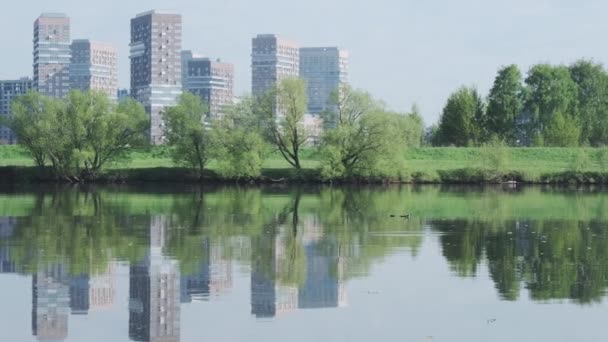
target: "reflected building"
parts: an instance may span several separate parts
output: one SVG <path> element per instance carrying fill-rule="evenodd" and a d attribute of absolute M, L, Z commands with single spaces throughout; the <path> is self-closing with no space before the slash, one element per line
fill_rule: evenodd
<path fill-rule="evenodd" d="M 70 306 L 72 315 L 84 315 L 88 314 L 90 310 L 102 310 L 111 307 L 114 302 L 114 296 L 115 292 L 114 287 L 113 267 L 110 265 L 105 273 L 93 276 L 88 274 L 84 274 L 70 278 Z"/>
<path fill-rule="evenodd" d="M 16 219 L 12 217 L 0 217 L 0 273 L 14 273 L 18 272 L 16 263 L 11 256 L 11 250 L 7 240 L 13 236 L 14 232 L 14 227 L 16 223 Z"/>
<path fill-rule="evenodd" d="M 130 267 L 129 336 L 133 341 L 166 342 L 176 342 L 180 340 L 180 271 L 178 262 L 162 255 L 162 251 L 166 244 L 167 224 L 166 219 L 162 217 L 154 217 L 151 222 L 150 235 L 150 249 L 144 260 Z"/>
<path fill-rule="evenodd" d="M 89 308 L 93 311 L 104 310 L 112 307 L 115 299 L 115 290 L 114 267 L 110 264 L 107 271 L 101 274 L 91 277 L 89 281 Z"/>
<path fill-rule="evenodd" d="M 252 247 L 251 282 L 251 313 L 257 318 L 272 318 L 298 309 L 298 290 L 297 286 L 281 284 L 278 280 L 280 275 L 279 270 L 280 263 L 286 259 L 286 253 L 284 239 L 285 235 L 264 235 L 253 239 Z"/>
<path fill-rule="evenodd" d="M 224 252 L 224 248 L 222 244 L 212 244 L 209 239 L 205 239 L 202 250 L 202 261 L 199 267 L 198 272 L 192 275 L 182 275 L 181 280 L 181 303 L 188 303 L 194 300 L 206 300 L 210 297 L 216 297 L 229 290 L 232 286 L 232 262 L 223 257 Z"/>
<path fill-rule="evenodd" d="M 66 339 L 68 332 L 68 318 L 70 307 L 70 288 L 69 288 L 66 270 L 64 264 L 52 264 L 46 266 L 33 275 L 32 284 L 32 328 L 33 334 L 40 341 L 60 341 Z"/>
<path fill-rule="evenodd" d="M 69 282 L 70 286 L 69 289 L 70 303 L 71 315 L 84 315 L 88 314 L 90 304 L 89 303 L 89 274 L 82 274 L 82 275 L 71 277 Z"/>
<path fill-rule="evenodd" d="M 345 262 L 345 258 L 340 256 L 338 244 L 335 238 L 325 237 L 322 234 L 322 226 L 313 218 L 307 218 L 304 222 L 303 242 L 306 258 L 306 278 L 303 284 L 299 287 L 298 296 L 298 309 L 307 309 L 334 308 L 346 306 L 346 296 L 345 287 L 340 280 L 344 272 Z"/>

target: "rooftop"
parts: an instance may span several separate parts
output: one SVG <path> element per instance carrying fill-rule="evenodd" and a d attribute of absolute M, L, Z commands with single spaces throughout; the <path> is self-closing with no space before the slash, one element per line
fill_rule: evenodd
<path fill-rule="evenodd" d="M 40 16 L 40 18 L 67 18 L 68 16 L 66 14 L 62 13 L 42 13 Z"/>
<path fill-rule="evenodd" d="M 149 11 L 137 14 L 136 17 L 142 17 L 150 15 L 181 15 L 178 13 L 167 11 L 163 11 L 154 9 Z"/>

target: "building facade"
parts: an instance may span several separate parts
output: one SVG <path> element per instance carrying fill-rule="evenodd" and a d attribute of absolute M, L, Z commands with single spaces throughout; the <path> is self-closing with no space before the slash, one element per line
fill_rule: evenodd
<path fill-rule="evenodd" d="M 209 58 L 199 57 L 195 57 L 190 51 L 183 51 L 182 56 L 183 90 L 199 96 L 203 102 L 209 106 L 209 111 L 207 114 L 207 120 L 220 118 L 224 113 L 225 107 L 233 103 L 234 91 L 234 65 Z"/>
<path fill-rule="evenodd" d="M 131 66 L 131 96 L 138 101 L 143 104 L 150 117 L 150 141 L 154 144 L 162 144 L 164 140 L 164 126 L 162 118 L 162 112 L 166 107 L 175 105 L 182 92 L 181 49 L 182 43 L 182 15 L 163 13 L 154 10 L 137 15 L 131 22 L 130 62 Z"/>
<path fill-rule="evenodd" d="M 310 47 L 300 49 L 300 77 L 307 82 L 308 106 L 309 113 L 314 114 L 320 114 L 330 110 L 331 94 L 342 85 L 348 83 L 349 65 L 349 56 L 348 52 L 336 47 Z"/>
<path fill-rule="evenodd" d="M 115 47 L 109 44 L 97 42 L 93 42 L 85 39 L 74 40 L 71 45 L 70 84 L 72 89 L 84 91 L 95 91 L 100 92 L 108 96 L 113 101 L 117 100 L 118 77 L 117 62 L 117 51 Z"/>
<path fill-rule="evenodd" d="M 129 89 L 118 89 L 116 93 L 117 100 L 120 104 L 129 98 L 130 98 L 130 94 Z"/>
<path fill-rule="evenodd" d="M 43 95 L 60 98 L 66 96 L 70 89 L 69 67 L 71 60 L 70 19 L 66 14 L 46 13 L 38 17 L 34 24 L 33 75 L 34 88 Z"/>
<path fill-rule="evenodd" d="M 0 117 L 7 117 L 11 115 L 11 105 L 14 98 L 25 94 L 33 88 L 32 80 L 28 78 L 22 78 L 18 80 L 12 80 L 0 81 Z M 7 127 L 0 125 L 0 144 L 16 144 L 16 138 L 10 129 Z"/>
<path fill-rule="evenodd" d="M 286 78 L 299 76 L 300 51 L 299 46 L 296 42 L 271 34 L 259 35 L 252 39 L 252 94 L 255 96 L 260 96 L 273 89 L 277 83 Z"/>

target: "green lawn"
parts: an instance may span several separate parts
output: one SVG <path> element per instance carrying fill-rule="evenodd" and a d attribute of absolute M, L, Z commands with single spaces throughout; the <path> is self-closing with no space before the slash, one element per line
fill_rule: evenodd
<path fill-rule="evenodd" d="M 584 171 L 606 171 L 607 165 L 601 165 L 602 153 L 608 157 L 608 150 L 589 148 L 507 148 L 507 157 L 504 163 L 504 168 L 509 170 L 522 172 L 534 177 L 544 173 L 568 171 L 581 164 Z M 411 149 L 406 153 L 407 171 L 411 173 L 422 173 L 431 178 L 435 177 L 438 171 L 482 167 L 486 165 L 487 153 L 478 148 L 449 148 L 417 148 Z M 175 166 L 163 148 L 155 148 L 150 151 L 134 152 L 130 162 L 111 165 L 110 168 L 132 168 L 136 169 Z M 0 146 L 0 166 L 33 166 L 32 162 L 28 156 L 19 146 Z M 272 153 L 263 165 L 267 169 L 281 169 L 291 167 L 278 153 Z M 303 164 L 305 168 L 318 168 L 319 162 L 314 150 L 305 150 Z M 213 162 L 209 169 L 213 169 Z"/>

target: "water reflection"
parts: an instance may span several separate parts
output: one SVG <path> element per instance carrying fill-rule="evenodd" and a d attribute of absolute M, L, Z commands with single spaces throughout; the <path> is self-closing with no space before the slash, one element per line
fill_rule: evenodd
<path fill-rule="evenodd" d="M 501 300 L 518 301 L 524 293 L 535 301 L 571 300 L 580 304 L 600 302 L 605 298 L 608 285 L 608 195 L 601 192 L 574 192 L 532 188 L 524 191 L 480 190 L 475 192 L 435 188 L 366 189 L 250 189 L 228 188 L 219 190 L 161 193 L 128 192 L 115 190 L 41 192 L 0 196 L 0 272 L 32 277 L 32 334 L 39 340 L 66 340 L 70 317 L 116 309 L 116 267 L 128 264 L 128 337 L 134 341 L 180 341 L 183 305 L 201 305 L 230 295 L 234 285 L 235 272 L 249 271 L 250 315 L 257 319 L 272 319 L 302 310 L 344 308 L 348 302 L 347 284 L 354 279 L 369 277 L 374 269 L 392 255 L 407 253 L 416 259 L 424 243 L 439 250 L 455 277 L 477 279 L 485 268 Z M 391 217 L 405 212 L 412 214 L 409 220 Z M 17 206 L 5 204 L 16 199 L 21 203 Z"/>

